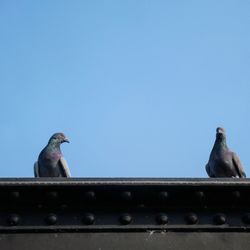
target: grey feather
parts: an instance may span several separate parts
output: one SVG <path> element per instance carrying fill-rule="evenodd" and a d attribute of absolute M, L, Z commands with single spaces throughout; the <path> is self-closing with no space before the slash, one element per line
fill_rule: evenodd
<path fill-rule="evenodd" d="M 225 130 L 222 128 L 217 128 L 216 131 L 216 139 L 212 150 L 210 154 L 209 160 L 205 168 L 207 173 L 209 177 L 237 177 L 242 178 L 246 177 L 243 167 L 238 156 L 234 152 L 230 151 L 227 145 L 226 141 L 226 137 Z"/>
<path fill-rule="evenodd" d="M 38 160 L 34 165 L 34 173 L 35 177 L 71 177 L 68 165 L 66 161 L 63 157 L 63 155 L 61 151 L 60 146 L 63 142 L 69 142 L 69 141 L 65 136 L 63 133 L 56 133 L 50 138 L 48 143 L 46 147 L 43 149 L 39 155 Z"/>
<path fill-rule="evenodd" d="M 62 171 L 63 170 L 66 177 L 70 177 L 71 175 L 67 162 L 63 156 L 62 158 L 61 156 L 60 161 L 62 167 Z"/>
<path fill-rule="evenodd" d="M 39 175 L 38 166 L 38 162 L 36 161 L 34 165 L 34 176 L 37 177 L 41 177 Z"/>
<path fill-rule="evenodd" d="M 233 152 L 233 163 L 237 172 L 238 176 L 242 178 L 245 178 L 246 176 L 246 174 L 245 173 L 242 165 L 239 158 L 236 153 Z"/>

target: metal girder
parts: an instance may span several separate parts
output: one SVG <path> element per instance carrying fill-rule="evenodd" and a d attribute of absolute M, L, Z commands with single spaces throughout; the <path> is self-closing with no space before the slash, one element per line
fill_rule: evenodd
<path fill-rule="evenodd" d="M 246 179 L 188 179 L 116 178 L 112 179 L 108 178 L 41 178 L 37 179 L 31 178 L 16 179 L 0 179 L 0 232 L 7 232 L 69 232 L 142 232 L 153 230 L 165 232 L 172 231 L 185 232 L 189 231 L 206 232 L 250 232 L 250 180 Z"/>
<path fill-rule="evenodd" d="M 0 250 L 29 249 L 41 250 L 46 249 L 58 249 L 62 250 L 71 249 L 104 250 L 129 250 L 133 249 L 140 250 L 175 250 L 179 249 L 210 250 L 236 249 L 241 250 L 248 249 L 250 244 L 250 180 L 246 179 L 178 179 L 124 178 L 107 179 L 99 178 L 41 178 L 37 179 L 31 178 L 17 178 L 13 179 L 0 179 Z"/>

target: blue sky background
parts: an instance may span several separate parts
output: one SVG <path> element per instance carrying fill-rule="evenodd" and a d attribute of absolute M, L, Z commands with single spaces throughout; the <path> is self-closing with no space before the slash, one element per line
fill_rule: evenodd
<path fill-rule="evenodd" d="M 62 144 L 62 150 L 74 177 L 206 177 L 205 167 L 215 138 L 215 128 L 222 125 L 226 130 L 228 137 L 228 144 L 240 157 L 248 176 L 250 176 L 250 22 L 250 1 L 225 0 L 193 1 L 138 0 L 68 1 L 56 0 L 52 1 L 2 0 L 0 4 L 0 104 L 1 116 L 0 177 L 33 177 L 33 165 L 39 153 L 53 133 L 63 131 L 71 140 L 71 144 Z"/>

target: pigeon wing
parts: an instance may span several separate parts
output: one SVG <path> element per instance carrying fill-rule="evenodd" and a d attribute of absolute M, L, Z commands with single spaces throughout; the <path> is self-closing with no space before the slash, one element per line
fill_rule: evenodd
<path fill-rule="evenodd" d="M 39 170 L 38 161 L 34 163 L 34 176 L 36 177 L 40 177 L 39 174 Z"/>
<path fill-rule="evenodd" d="M 65 177 L 71 177 L 70 171 L 68 166 L 67 162 L 64 157 L 61 157 L 59 161 L 62 168 L 62 170 L 64 174 Z"/>
<path fill-rule="evenodd" d="M 208 176 L 212 178 L 215 177 L 211 172 L 209 164 L 210 163 L 206 164 L 205 168 L 208 175 Z"/>
<path fill-rule="evenodd" d="M 232 159 L 233 161 L 234 166 L 239 177 L 242 178 L 246 177 L 246 174 L 245 173 L 242 165 L 239 158 L 236 153 L 233 153 Z"/>

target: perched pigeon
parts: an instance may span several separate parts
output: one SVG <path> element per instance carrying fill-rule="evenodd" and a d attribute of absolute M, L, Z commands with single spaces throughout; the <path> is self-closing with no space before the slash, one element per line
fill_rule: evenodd
<path fill-rule="evenodd" d="M 35 177 L 70 177 L 70 172 L 66 161 L 63 157 L 63 155 L 60 149 L 60 147 L 61 143 L 66 142 L 70 143 L 69 142 L 69 141 L 65 136 L 63 133 L 55 133 L 49 140 L 47 146 L 43 149 L 39 155 L 38 160 L 34 165 L 34 173 Z"/>
<path fill-rule="evenodd" d="M 209 160 L 206 166 L 206 171 L 209 177 L 237 177 L 242 178 L 246 177 L 246 175 L 243 169 L 243 167 L 238 156 L 227 147 L 226 140 L 225 130 L 222 128 L 218 127 L 216 130 L 216 139 L 212 150 L 210 155 Z"/>

